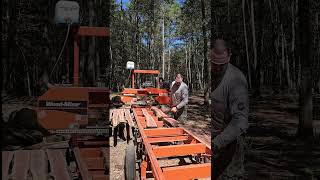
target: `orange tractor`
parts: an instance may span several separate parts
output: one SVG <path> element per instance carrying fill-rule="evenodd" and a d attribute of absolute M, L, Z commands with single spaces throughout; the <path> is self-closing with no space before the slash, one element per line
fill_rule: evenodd
<path fill-rule="evenodd" d="M 131 71 L 131 88 L 125 88 L 122 92 L 121 101 L 124 103 L 128 103 L 133 104 L 137 103 L 139 97 L 144 97 L 148 96 L 154 98 L 154 99 L 157 103 L 161 105 L 165 105 L 170 103 L 169 93 L 168 90 L 160 88 L 159 76 L 160 72 L 157 70 L 139 70 L 135 69 Z M 155 80 L 155 84 L 154 81 L 146 81 L 141 84 L 138 86 L 136 82 L 138 80 L 137 77 L 138 75 L 145 76 L 149 76 L 149 79 L 152 79 L 152 76 Z"/>

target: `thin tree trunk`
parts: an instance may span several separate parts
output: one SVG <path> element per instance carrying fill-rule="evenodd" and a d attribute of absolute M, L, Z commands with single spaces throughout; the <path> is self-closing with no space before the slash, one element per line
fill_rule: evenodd
<path fill-rule="evenodd" d="M 257 74 L 258 73 L 257 66 L 257 49 L 256 40 L 255 19 L 254 8 L 254 4 L 253 0 L 251 0 L 251 23 L 252 37 L 252 41 L 254 56 L 253 63 L 254 61 L 254 74 Z M 256 79 L 255 86 L 256 93 L 257 92 L 259 92 L 259 84 L 261 83 L 257 82 L 260 80 L 258 78 L 254 78 Z"/>
<path fill-rule="evenodd" d="M 165 78 L 165 23 L 164 16 L 161 22 L 162 24 L 162 78 Z"/>
<path fill-rule="evenodd" d="M 209 86 L 209 78 L 210 68 L 207 56 L 208 48 L 208 42 L 206 30 L 206 16 L 205 5 L 205 1 L 203 0 L 201 0 L 201 4 L 202 20 L 202 27 L 203 45 L 203 63 L 205 68 L 204 69 L 205 78 L 204 81 L 206 85 L 205 91 L 204 94 L 204 105 L 208 106 L 209 104 L 210 89 Z M 229 13 L 229 9 L 228 7 L 228 11 Z M 229 5 L 229 0 L 228 3 Z"/>
<path fill-rule="evenodd" d="M 192 79 L 191 80 L 192 76 L 189 66 L 190 67 L 191 60 L 193 55 L 192 54 L 192 42 L 193 44 L 192 39 L 190 43 L 190 44 L 188 53 L 190 54 L 188 55 L 187 68 L 189 77 L 188 81 L 188 85 L 190 88 L 191 90 L 192 88 L 192 83 L 191 81 Z"/>
<path fill-rule="evenodd" d="M 253 42 L 251 43 L 253 43 L 254 59 L 254 70 L 256 70 L 257 64 L 257 51 L 256 42 L 255 27 L 254 12 L 254 4 L 253 0 L 251 0 L 251 22 L 252 36 Z"/>
<path fill-rule="evenodd" d="M 136 11 L 136 28 L 135 43 L 135 48 L 136 52 L 135 52 L 137 67 L 139 69 L 140 62 L 139 53 L 139 41 L 140 43 L 139 39 L 140 37 L 138 36 L 140 36 L 139 32 L 140 34 L 139 29 L 139 14 L 137 8 Z M 134 5 L 137 7 L 139 3 L 138 1 L 135 1 L 136 4 Z"/>
<path fill-rule="evenodd" d="M 185 70 L 187 79 L 186 77 L 187 81 L 189 79 L 188 68 L 188 64 L 187 66 L 188 62 L 188 45 L 186 45 L 185 50 Z"/>
<path fill-rule="evenodd" d="M 312 34 L 311 11 L 311 0 L 306 0 L 304 1 L 299 1 L 299 29 L 300 27 L 299 34 L 299 41 L 300 55 L 302 70 L 299 104 L 300 104 L 299 124 L 298 131 L 298 135 L 302 137 L 313 137 L 313 119 L 312 114 L 313 116 L 312 92 L 312 73 L 310 73 L 312 70 L 312 65 L 311 67 L 313 55 L 312 42 Z"/>
<path fill-rule="evenodd" d="M 283 26 L 281 23 L 280 27 L 281 31 L 281 71 L 280 69 L 281 75 L 284 74 L 285 70 L 286 72 L 285 63 L 285 52 L 284 37 Z"/>
<path fill-rule="evenodd" d="M 10 77 L 11 72 L 12 74 L 11 67 L 11 63 L 12 65 L 14 61 L 15 63 L 15 54 L 14 56 L 15 49 L 15 45 L 16 27 L 16 0 L 9 0 L 8 3 L 9 15 L 8 32 L 7 45 L 7 49 L 6 66 L 4 86 L 6 90 L 8 88 L 8 84 L 10 86 Z"/>
<path fill-rule="evenodd" d="M 248 74 L 249 84 L 249 88 L 251 88 L 251 79 L 250 64 L 249 54 L 248 47 L 247 33 L 246 29 L 246 25 L 245 10 L 245 0 L 242 0 L 242 8 L 243 20 L 244 36 L 245 39 L 246 53 L 247 66 Z"/>
<path fill-rule="evenodd" d="M 290 68 L 289 64 L 288 55 L 289 54 L 285 53 L 287 51 L 284 51 L 284 55 L 286 66 L 286 74 L 289 91 L 292 87 L 291 82 L 290 72 Z M 287 47 L 286 37 L 284 33 L 283 41 L 284 41 L 283 45 L 284 43 L 284 47 Z"/>
<path fill-rule="evenodd" d="M 296 26 L 295 27 L 296 19 L 296 13 L 295 9 L 297 1 L 298 0 L 293 0 L 291 4 L 291 16 L 292 20 L 291 24 L 292 32 L 291 51 L 291 56 L 293 64 L 292 67 L 292 71 L 291 71 L 293 75 L 292 78 L 292 82 L 295 82 L 296 72 L 296 68 L 295 61 L 296 63 L 295 56 L 295 52 L 296 30 L 295 32 Z M 295 83 L 292 83 L 292 88 L 295 89 Z"/>
<path fill-rule="evenodd" d="M 170 70 L 171 64 L 171 51 L 169 46 L 168 51 L 168 74 L 167 79 L 170 79 L 170 72 L 171 68 Z"/>
<path fill-rule="evenodd" d="M 227 0 L 227 10 L 228 8 L 227 16 L 227 20 L 229 24 L 231 20 L 230 17 L 230 0 Z"/>
<path fill-rule="evenodd" d="M 89 54 L 88 61 L 88 84 L 89 86 L 93 86 L 96 79 L 95 74 L 96 76 L 95 69 L 95 46 L 96 38 L 94 37 L 90 37 L 89 43 L 88 56 Z M 89 26 L 95 26 L 95 21 L 94 23 L 95 16 L 94 5 L 95 1 L 90 1 L 88 2 L 89 14 Z"/>
<path fill-rule="evenodd" d="M 112 88 L 111 87 L 111 71 L 110 73 L 112 54 L 111 56 L 112 51 L 111 46 L 110 37 L 111 36 L 107 37 L 105 41 L 103 39 L 103 42 L 105 42 L 105 48 L 106 50 L 104 55 L 106 56 L 102 58 L 101 58 L 103 66 L 103 68 L 105 76 L 106 87 Z M 108 0 L 104 1 L 104 0 L 102 1 L 106 7 L 107 11 L 103 13 L 105 18 L 102 18 L 103 24 L 110 29 L 111 19 L 111 0 Z"/>

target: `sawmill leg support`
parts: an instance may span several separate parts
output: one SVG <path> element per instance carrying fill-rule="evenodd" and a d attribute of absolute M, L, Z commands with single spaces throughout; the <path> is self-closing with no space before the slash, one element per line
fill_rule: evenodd
<path fill-rule="evenodd" d="M 126 127 L 127 137 L 126 136 L 127 140 L 127 143 L 129 143 L 130 139 L 131 141 L 131 138 L 130 133 L 131 135 L 130 131 L 131 133 L 131 128 L 128 123 L 126 123 Z"/>
<path fill-rule="evenodd" d="M 145 180 L 146 178 L 147 166 L 148 164 L 144 159 L 141 164 L 141 180 Z"/>
<path fill-rule="evenodd" d="M 114 129 L 114 133 L 113 131 L 114 135 L 113 133 L 114 143 L 114 148 L 117 144 L 117 138 L 118 134 L 119 126 L 116 126 Z"/>

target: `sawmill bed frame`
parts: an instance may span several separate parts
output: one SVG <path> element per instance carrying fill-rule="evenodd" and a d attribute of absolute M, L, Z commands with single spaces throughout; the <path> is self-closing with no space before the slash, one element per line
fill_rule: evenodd
<path fill-rule="evenodd" d="M 181 180 L 205 178 L 211 178 L 211 154 L 212 154 L 210 145 L 206 143 L 187 130 L 181 127 L 179 127 L 177 121 L 171 118 L 164 113 L 157 107 L 144 107 L 132 106 L 132 111 L 136 124 L 136 130 L 134 134 L 134 143 L 128 145 L 135 146 L 136 154 L 134 157 L 138 166 L 140 176 L 140 180 L 144 180 L 148 178 L 153 178 L 157 180 L 172 180 L 177 178 Z M 183 158 L 186 157 L 195 159 L 194 163 L 183 165 L 164 167 L 160 166 L 159 160 L 177 158 Z M 128 169 L 137 167 L 134 165 L 129 165 L 127 160 L 133 157 L 126 157 L 126 165 L 125 169 L 126 175 L 126 179 L 131 179 L 132 173 L 128 175 Z M 132 151 L 133 148 L 128 147 L 126 151 Z"/>

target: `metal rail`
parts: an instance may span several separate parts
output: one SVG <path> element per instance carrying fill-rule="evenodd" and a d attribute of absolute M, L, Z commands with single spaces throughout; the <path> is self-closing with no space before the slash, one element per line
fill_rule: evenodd
<path fill-rule="evenodd" d="M 176 122 L 160 110 L 154 107 L 150 108 L 133 107 L 133 113 L 140 133 L 146 156 L 143 157 L 140 169 L 140 175 L 142 180 L 147 179 L 147 171 L 148 165 L 150 165 L 153 177 L 157 180 L 170 180 L 177 179 L 177 177 L 182 180 L 201 178 L 207 178 L 211 177 L 211 154 L 212 154 L 210 145 L 204 142 L 193 134 L 182 127 L 165 127 L 165 125 L 173 126 L 172 124 L 176 125 Z M 197 163 L 187 165 L 164 167 L 160 166 L 159 160 L 165 158 L 178 158 L 185 157 L 188 156 L 197 157 L 198 159 Z M 166 142 L 166 146 L 162 144 Z M 178 144 L 172 142 L 179 142 Z"/>

